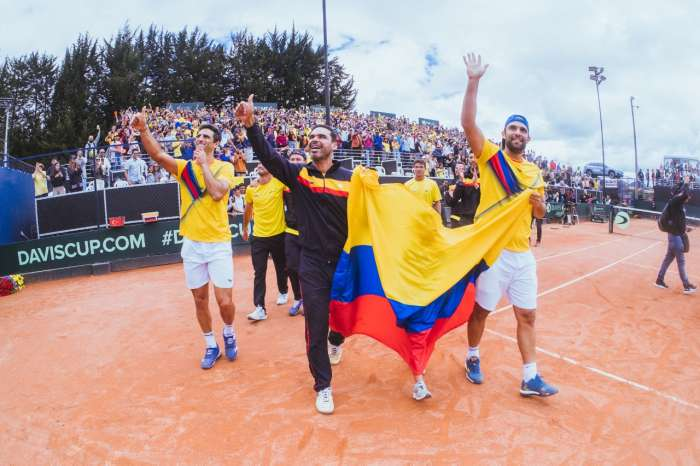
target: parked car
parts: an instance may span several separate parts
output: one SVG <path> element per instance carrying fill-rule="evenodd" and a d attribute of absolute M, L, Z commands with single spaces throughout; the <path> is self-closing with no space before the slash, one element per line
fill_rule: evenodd
<path fill-rule="evenodd" d="M 584 166 L 584 173 L 590 176 L 603 176 L 604 172 L 602 163 L 595 162 L 593 163 L 589 163 Z M 622 170 L 615 169 L 606 163 L 605 168 L 605 176 L 613 178 L 622 178 L 624 174 Z"/>

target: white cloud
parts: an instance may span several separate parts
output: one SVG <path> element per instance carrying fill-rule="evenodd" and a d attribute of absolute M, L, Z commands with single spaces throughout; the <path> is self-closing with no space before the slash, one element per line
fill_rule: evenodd
<path fill-rule="evenodd" d="M 666 3 L 624 0 L 616 2 L 560 2 L 535 0 L 528 2 L 479 2 L 355 1 L 327 0 L 330 48 L 355 40 L 337 54 L 355 79 L 359 92 L 357 106 L 360 111 L 382 110 L 414 117 L 432 118 L 457 126 L 465 80 L 461 54 L 472 50 L 481 53 L 491 66 L 480 87 L 478 121 L 487 135 L 496 136 L 507 114 L 524 113 L 531 121 L 534 150 L 575 165 L 600 158 L 600 134 L 594 85 L 586 72 L 589 65 L 605 66 L 608 79 L 601 86 L 607 162 L 629 171 L 634 165 L 629 96 L 634 95 L 639 106 L 637 124 L 640 161 L 643 166 L 659 165 L 664 154 L 700 154 L 700 91 L 695 83 L 700 67 L 694 52 L 700 48 L 700 35 L 695 32 L 699 16 L 690 0 Z M 254 3 L 238 1 L 199 2 L 126 0 L 119 2 L 37 1 L 11 8 L 8 0 L 4 0 L 3 37 L 0 54 L 14 55 L 42 49 L 60 57 L 81 31 L 97 37 L 111 36 L 126 20 L 134 27 L 156 23 L 170 30 L 198 26 L 218 39 L 244 27 L 257 35 L 276 26 L 285 30 L 293 24 L 312 33 L 320 44 L 322 40 L 321 1 L 284 2 L 279 0 Z M 426 75 L 426 55 L 431 50 L 438 60 Z"/>

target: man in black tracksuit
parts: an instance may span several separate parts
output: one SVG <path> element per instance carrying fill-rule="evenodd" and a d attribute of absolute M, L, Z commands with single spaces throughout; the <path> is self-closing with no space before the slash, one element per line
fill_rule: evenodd
<path fill-rule="evenodd" d="M 308 362 L 315 381 L 314 388 L 317 393 L 316 408 L 320 413 L 331 414 L 334 409 L 330 385 L 332 373 L 328 350 L 328 341 L 332 345 L 330 350 L 338 350 L 344 339 L 342 335 L 335 332 L 329 333 L 329 308 L 331 284 L 338 260 L 347 237 L 347 198 L 349 190 L 349 182 L 352 172 L 333 160 L 333 151 L 336 147 L 336 135 L 334 130 L 324 125 L 314 126 L 309 137 L 309 146 L 312 162 L 304 165 L 291 163 L 272 148 L 254 118 L 252 94 L 246 102 L 240 102 L 236 109 L 236 116 L 246 128 L 248 138 L 257 157 L 273 176 L 285 184 L 291 191 L 296 211 L 302 249 L 299 267 L 299 273 L 304 304 Z"/>
<path fill-rule="evenodd" d="M 464 164 L 456 164 L 455 171 L 456 178 L 454 182 L 455 188 L 451 194 L 448 190 L 445 194 L 445 200 L 448 206 L 452 207 L 451 217 L 459 217 L 459 221 L 453 218 L 451 224 L 452 228 L 467 225 L 474 223 L 474 216 L 480 200 L 480 193 L 478 183 L 475 179 L 472 179 L 471 173 L 468 173 L 466 180 L 464 174 Z"/>

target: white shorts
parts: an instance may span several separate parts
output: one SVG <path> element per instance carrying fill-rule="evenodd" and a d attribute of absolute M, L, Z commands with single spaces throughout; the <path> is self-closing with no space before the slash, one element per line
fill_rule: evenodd
<path fill-rule="evenodd" d="M 199 288 L 211 281 L 217 288 L 233 288 L 233 264 L 231 241 L 211 243 L 194 241 L 184 237 L 181 251 L 184 267 L 186 283 L 189 289 Z"/>
<path fill-rule="evenodd" d="M 510 303 L 522 309 L 534 310 L 537 306 L 537 276 L 535 259 L 531 251 L 521 252 L 508 251 L 504 249 L 499 257 L 489 269 L 478 276 L 476 283 L 476 301 L 484 310 L 491 311 L 495 309 L 504 293 Z"/>

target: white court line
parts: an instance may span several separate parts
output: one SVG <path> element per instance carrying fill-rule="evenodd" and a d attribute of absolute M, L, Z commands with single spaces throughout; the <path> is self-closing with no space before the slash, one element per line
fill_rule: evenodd
<path fill-rule="evenodd" d="M 582 368 L 594 373 L 619 382 L 624 383 L 640 390 L 652 393 L 660 397 L 674 402 L 684 406 L 700 410 L 700 405 L 684 400 L 674 395 L 669 394 L 645 385 L 616 375 L 594 367 L 586 365 L 566 356 L 538 347 L 535 347 L 537 351 L 552 357 Z M 488 329 L 485 330 L 494 335 L 517 344 L 516 338 Z"/>
<path fill-rule="evenodd" d="M 535 347 L 537 351 L 576 366 L 581 367 L 589 371 L 605 377 L 631 386 L 640 390 L 652 393 L 663 398 L 694 409 L 700 410 L 700 405 L 684 400 L 678 397 L 658 390 L 642 384 L 594 367 L 583 364 L 569 357 L 564 356 L 558 353 L 538 347 Z M 629 259 L 645 252 L 649 249 L 661 243 L 661 241 L 657 241 L 652 244 L 636 252 L 607 265 L 575 279 L 569 281 L 538 294 L 539 297 L 549 294 L 583 280 L 593 275 L 597 274 Z M 487 332 L 517 344 L 516 338 L 486 328 Z M 509 305 L 491 312 L 492 315 L 511 308 Z"/>
<path fill-rule="evenodd" d="M 542 257 L 537 259 L 536 261 L 539 262 L 551 259 L 565 256 L 588 250 L 597 248 L 605 245 L 623 241 L 628 239 L 628 237 L 623 237 L 614 240 L 596 244 L 590 246 L 552 255 Z M 637 236 L 642 236 L 659 230 L 650 230 L 641 233 Z"/>
<path fill-rule="evenodd" d="M 659 240 L 650 245 L 634 253 L 617 260 L 617 261 L 610 263 L 600 268 L 550 289 L 540 293 L 537 296 L 538 298 L 544 296 L 581 281 L 606 270 L 622 262 L 645 252 L 661 243 Z M 500 313 L 511 308 L 511 305 L 509 304 L 491 312 L 490 316 Z"/>

